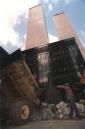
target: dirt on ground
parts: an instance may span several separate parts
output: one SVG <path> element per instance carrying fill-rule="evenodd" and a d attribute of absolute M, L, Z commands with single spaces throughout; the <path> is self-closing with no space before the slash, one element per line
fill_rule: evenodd
<path fill-rule="evenodd" d="M 26 125 L 13 127 L 9 127 L 8 129 L 85 129 L 85 119 L 81 120 L 52 120 L 38 121 L 34 122 L 36 121 L 32 122 L 31 122 Z M 3 128 L 6 129 L 8 128 Z"/>

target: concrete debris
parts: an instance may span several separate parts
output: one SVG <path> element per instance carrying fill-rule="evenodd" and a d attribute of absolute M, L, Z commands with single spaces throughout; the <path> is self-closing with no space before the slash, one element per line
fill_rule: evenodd
<path fill-rule="evenodd" d="M 66 103 L 62 101 L 60 103 L 56 105 L 54 104 L 50 104 L 44 103 L 41 105 L 41 109 L 36 112 L 34 112 L 33 117 L 32 115 L 31 120 L 35 121 L 38 120 L 42 120 L 57 119 L 69 119 L 70 108 L 68 103 Z M 76 103 L 77 107 L 78 107 L 79 111 L 81 114 L 82 116 L 82 112 L 84 117 L 85 117 L 85 105 L 78 103 Z"/>
<path fill-rule="evenodd" d="M 62 101 L 60 103 L 56 105 L 57 109 L 57 113 L 56 114 L 58 119 L 68 119 L 69 118 L 69 114 L 70 110 L 69 109 L 69 105 L 66 103 Z"/>
<path fill-rule="evenodd" d="M 81 116 L 85 117 L 85 105 L 84 104 L 76 103 L 76 104 Z"/>
<path fill-rule="evenodd" d="M 83 99 L 80 100 L 80 104 L 81 104 L 85 105 L 85 100 Z M 83 91 L 85 92 L 85 90 Z M 85 94 L 85 93 L 84 93 L 84 94 Z"/>
<path fill-rule="evenodd" d="M 48 108 L 44 109 L 41 113 L 41 120 L 45 120 L 52 119 L 55 117 L 54 113 L 52 112 L 50 108 Z"/>
<path fill-rule="evenodd" d="M 85 112 L 85 105 L 78 103 L 76 103 L 76 105 L 79 111 L 81 112 Z"/>
<path fill-rule="evenodd" d="M 48 103 L 46 103 L 42 102 L 41 104 L 42 108 L 47 108 L 48 107 Z"/>
<path fill-rule="evenodd" d="M 39 111 L 34 111 L 30 118 L 31 121 L 40 121 L 41 119 L 41 112 Z"/>
<path fill-rule="evenodd" d="M 53 119 L 55 116 L 52 111 L 48 108 L 44 108 L 46 109 L 41 109 L 41 111 L 36 111 L 38 112 L 35 111 L 31 117 L 30 120 L 35 121 L 46 120 Z"/>
<path fill-rule="evenodd" d="M 68 104 L 63 102 L 62 100 L 60 103 L 56 105 L 57 108 L 61 110 L 64 110 L 68 105 Z"/>

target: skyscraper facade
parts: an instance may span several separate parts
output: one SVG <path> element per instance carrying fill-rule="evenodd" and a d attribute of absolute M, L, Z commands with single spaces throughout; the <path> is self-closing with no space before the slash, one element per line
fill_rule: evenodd
<path fill-rule="evenodd" d="M 59 40 L 67 39 L 70 38 L 75 37 L 76 43 L 78 45 L 78 49 L 79 48 L 84 59 L 85 59 L 85 48 L 81 42 L 79 38 L 76 34 L 74 30 L 71 25 L 69 20 L 65 13 L 62 13 L 54 15 L 54 17 L 53 17 L 56 28 L 57 34 L 59 35 L 57 35 Z"/>
<path fill-rule="evenodd" d="M 37 47 L 47 44 L 49 42 L 46 28 L 44 17 L 43 13 L 43 9 L 42 9 L 41 5 L 36 5 L 38 6 L 35 6 L 29 9 L 28 24 L 27 32 L 26 39 L 26 49 Z"/>

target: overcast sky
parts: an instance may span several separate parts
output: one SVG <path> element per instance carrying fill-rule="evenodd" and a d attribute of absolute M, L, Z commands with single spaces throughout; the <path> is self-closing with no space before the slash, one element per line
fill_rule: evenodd
<path fill-rule="evenodd" d="M 27 28 L 27 22 L 29 7 L 32 7 L 40 3 L 42 3 L 41 4 L 43 8 L 46 21 L 47 29 L 49 36 L 49 38 L 50 42 L 55 41 L 59 38 L 57 37 L 56 36 L 56 31 L 54 26 L 54 22 L 53 21 L 52 16 L 56 14 L 56 13 L 65 12 L 66 14 L 70 20 L 71 24 L 73 27 L 75 31 L 79 36 L 81 41 L 82 41 L 83 46 L 85 47 L 85 0 L 0 0 L 0 45 L 2 46 L 10 53 L 14 51 L 19 48 L 24 49 L 25 40 Z"/>

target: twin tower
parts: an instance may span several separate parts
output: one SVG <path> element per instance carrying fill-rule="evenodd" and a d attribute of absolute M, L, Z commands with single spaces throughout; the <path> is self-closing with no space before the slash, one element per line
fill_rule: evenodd
<path fill-rule="evenodd" d="M 44 46 L 49 43 L 49 40 L 47 31 L 44 17 L 43 10 L 41 6 L 42 5 L 39 5 L 35 6 L 29 9 L 28 24 L 27 30 L 26 43 L 25 48 L 28 49 L 36 47 L 40 47 Z M 85 49 L 82 45 L 79 39 L 76 35 L 69 21 L 69 20 L 65 14 L 66 13 L 59 13 L 61 14 L 57 14 L 53 16 L 53 18 L 57 34 L 56 33 L 56 37 L 57 35 L 59 40 L 67 39 L 73 37 L 75 37 L 76 42 L 84 58 L 85 58 Z"/>

